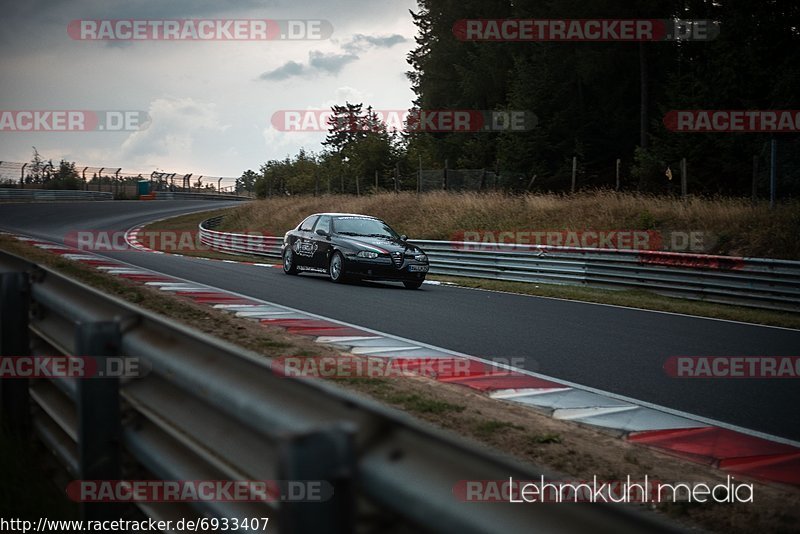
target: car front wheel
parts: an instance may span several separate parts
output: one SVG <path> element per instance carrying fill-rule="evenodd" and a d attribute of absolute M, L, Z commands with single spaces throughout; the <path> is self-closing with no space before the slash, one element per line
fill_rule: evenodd
<path fill-rule="evenodd" d="M 344 268 L 344 261 L 342 256 L 340 252 L 335 252 L 332 256 L 329 265 L 329 271 L 328 271 L 330 279 L 335 283 L 341 283 L 345 281 Z"/>
<path fill-rule="evenodd" d="M 285 273 L 290 275 L 294 275 L 298 274 L 297 266 L 296 266 L 293 252 L 289 247 L 284 251 L 283 258 L 283 269 Z"/>

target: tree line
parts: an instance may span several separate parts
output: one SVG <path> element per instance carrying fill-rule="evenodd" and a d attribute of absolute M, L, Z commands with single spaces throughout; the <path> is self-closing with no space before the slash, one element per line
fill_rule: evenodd
<path fill-rule="evenodd" d="M 750 195 L 755 181 L 758 195 L 767 195 L 771 133 L 676 133 L 665 128 L 664 117 L 669 111 L 693 109 L 748 110 L 796 109 L 800 86 L 800 3 L 789 0 L 750 2 L 727 0 L 643 0 L 632 4 L 621 0 L 420 0 L 412 16 L 417 29 L 416 46 L 408 56 L 408 78 L 415 95 L 414 108 L 425 110 L 525 110 L 539 117 L 536 127 L 527 131 L 487 132 L 416 132 L 396 134 L 372 123 L 370 108 L 350 103 L 334 107 L 331 128 L 321 153 L 302 152 L 292 157 L 266 162 L 251 178 L 260 195 L 328 190 L 355 193 L 355 176 L 369 184 L 377 172 L 379 187 L 393 188 L 395 176 L 411 176 L 419 167 L 505 170 L 505 176 L 526 176 L 500 185 L 507 189 L 567 191 L 574 171 L 579 187 L 616 187 L 617 160 L 620 160 L 621 189 L 661 193 L 676 192 L 676 177 L 682 159 L 686 158 L 691 194 L 738 196 Z M 713 41 L 616 42 L 469 42 L 458 39 L 452 31 L 455 21 L 472 18 L 601 19 L 699 19 L 715 21 L 721 32 Z M 778 141 L 778 179 L 782 197 L 800 194 L 800 141 L 797 134 L 773 134 Z M 342 132 L 340 124 L 363 124 L 361 130 Z M 402 188 L 413 188 L 413 180 L 406 179 Z"/>

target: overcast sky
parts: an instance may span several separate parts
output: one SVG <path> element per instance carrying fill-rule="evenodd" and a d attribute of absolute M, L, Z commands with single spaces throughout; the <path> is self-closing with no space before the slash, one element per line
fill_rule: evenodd
<path fill-rule="evenodd" d="M 414 0 L 245 0 L 237 1 L 189 0 L 152 1 L 138 0 L 36 0 L 14 1 L 4 0 L 0 25 L 0 110 L 142 110 L 150 114 L 150 127 L 138 132 L 24 132 L 0 131 L 0 161 L 29 161 L 34 145 L 45 158 L 56 161 L 62 158 L 84 165 L 118 167 L 127 172 L 173 171 L 215 176 L 239 176 L 244 169 L 255 169 L 266 160 L 295 154 L 299 148 L 318 151 L 324 134 L 275 131 L 269 121 L 275 111 L 327 108 L 336 103 L 363 102 L 379 109 L 408 109 L 413 97 L 406 75 L 406 55 L 413 47 L 415 30 L 408 10 L 417 8 Z M 213 41 L 127 41 L 73 40 L 67 32 L 70 21 L 78 19 L 322 19 L 330 22 L 334 32 L 327 40 Z"/>

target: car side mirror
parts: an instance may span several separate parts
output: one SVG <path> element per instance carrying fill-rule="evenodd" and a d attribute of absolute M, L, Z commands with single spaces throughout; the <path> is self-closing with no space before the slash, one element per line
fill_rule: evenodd
<path fill-rule="evenodd" d="M 400 238 L 402 241 L 406 241 L 408 240 L 408 236 L 404 234 L 405 235 L 401 235 Z"/>
<path fill-rule="evenodd" d="M 320 228 L 316 230 L 316 234 L 321 236 L 325 237 L 329 236 L 329 233 L 325 230 Z"/>

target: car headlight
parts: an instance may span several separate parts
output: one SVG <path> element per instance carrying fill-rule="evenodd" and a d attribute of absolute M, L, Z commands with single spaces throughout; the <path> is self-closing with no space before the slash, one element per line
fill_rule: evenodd
<path fill-rule="evenodd" d="M 370 251 L 359 251 L 357 254 L 358 257 L 373 259 L 377 258 L 379 255 L 378 253 Z"/>
<path fill-rule="evenodd" d="M 428 258 L 427 255 L 423 254 L 418 254 L 414 256 L 414 258 L 415 260 L 422 263 L 426 263 L 428 262 Z"/>

